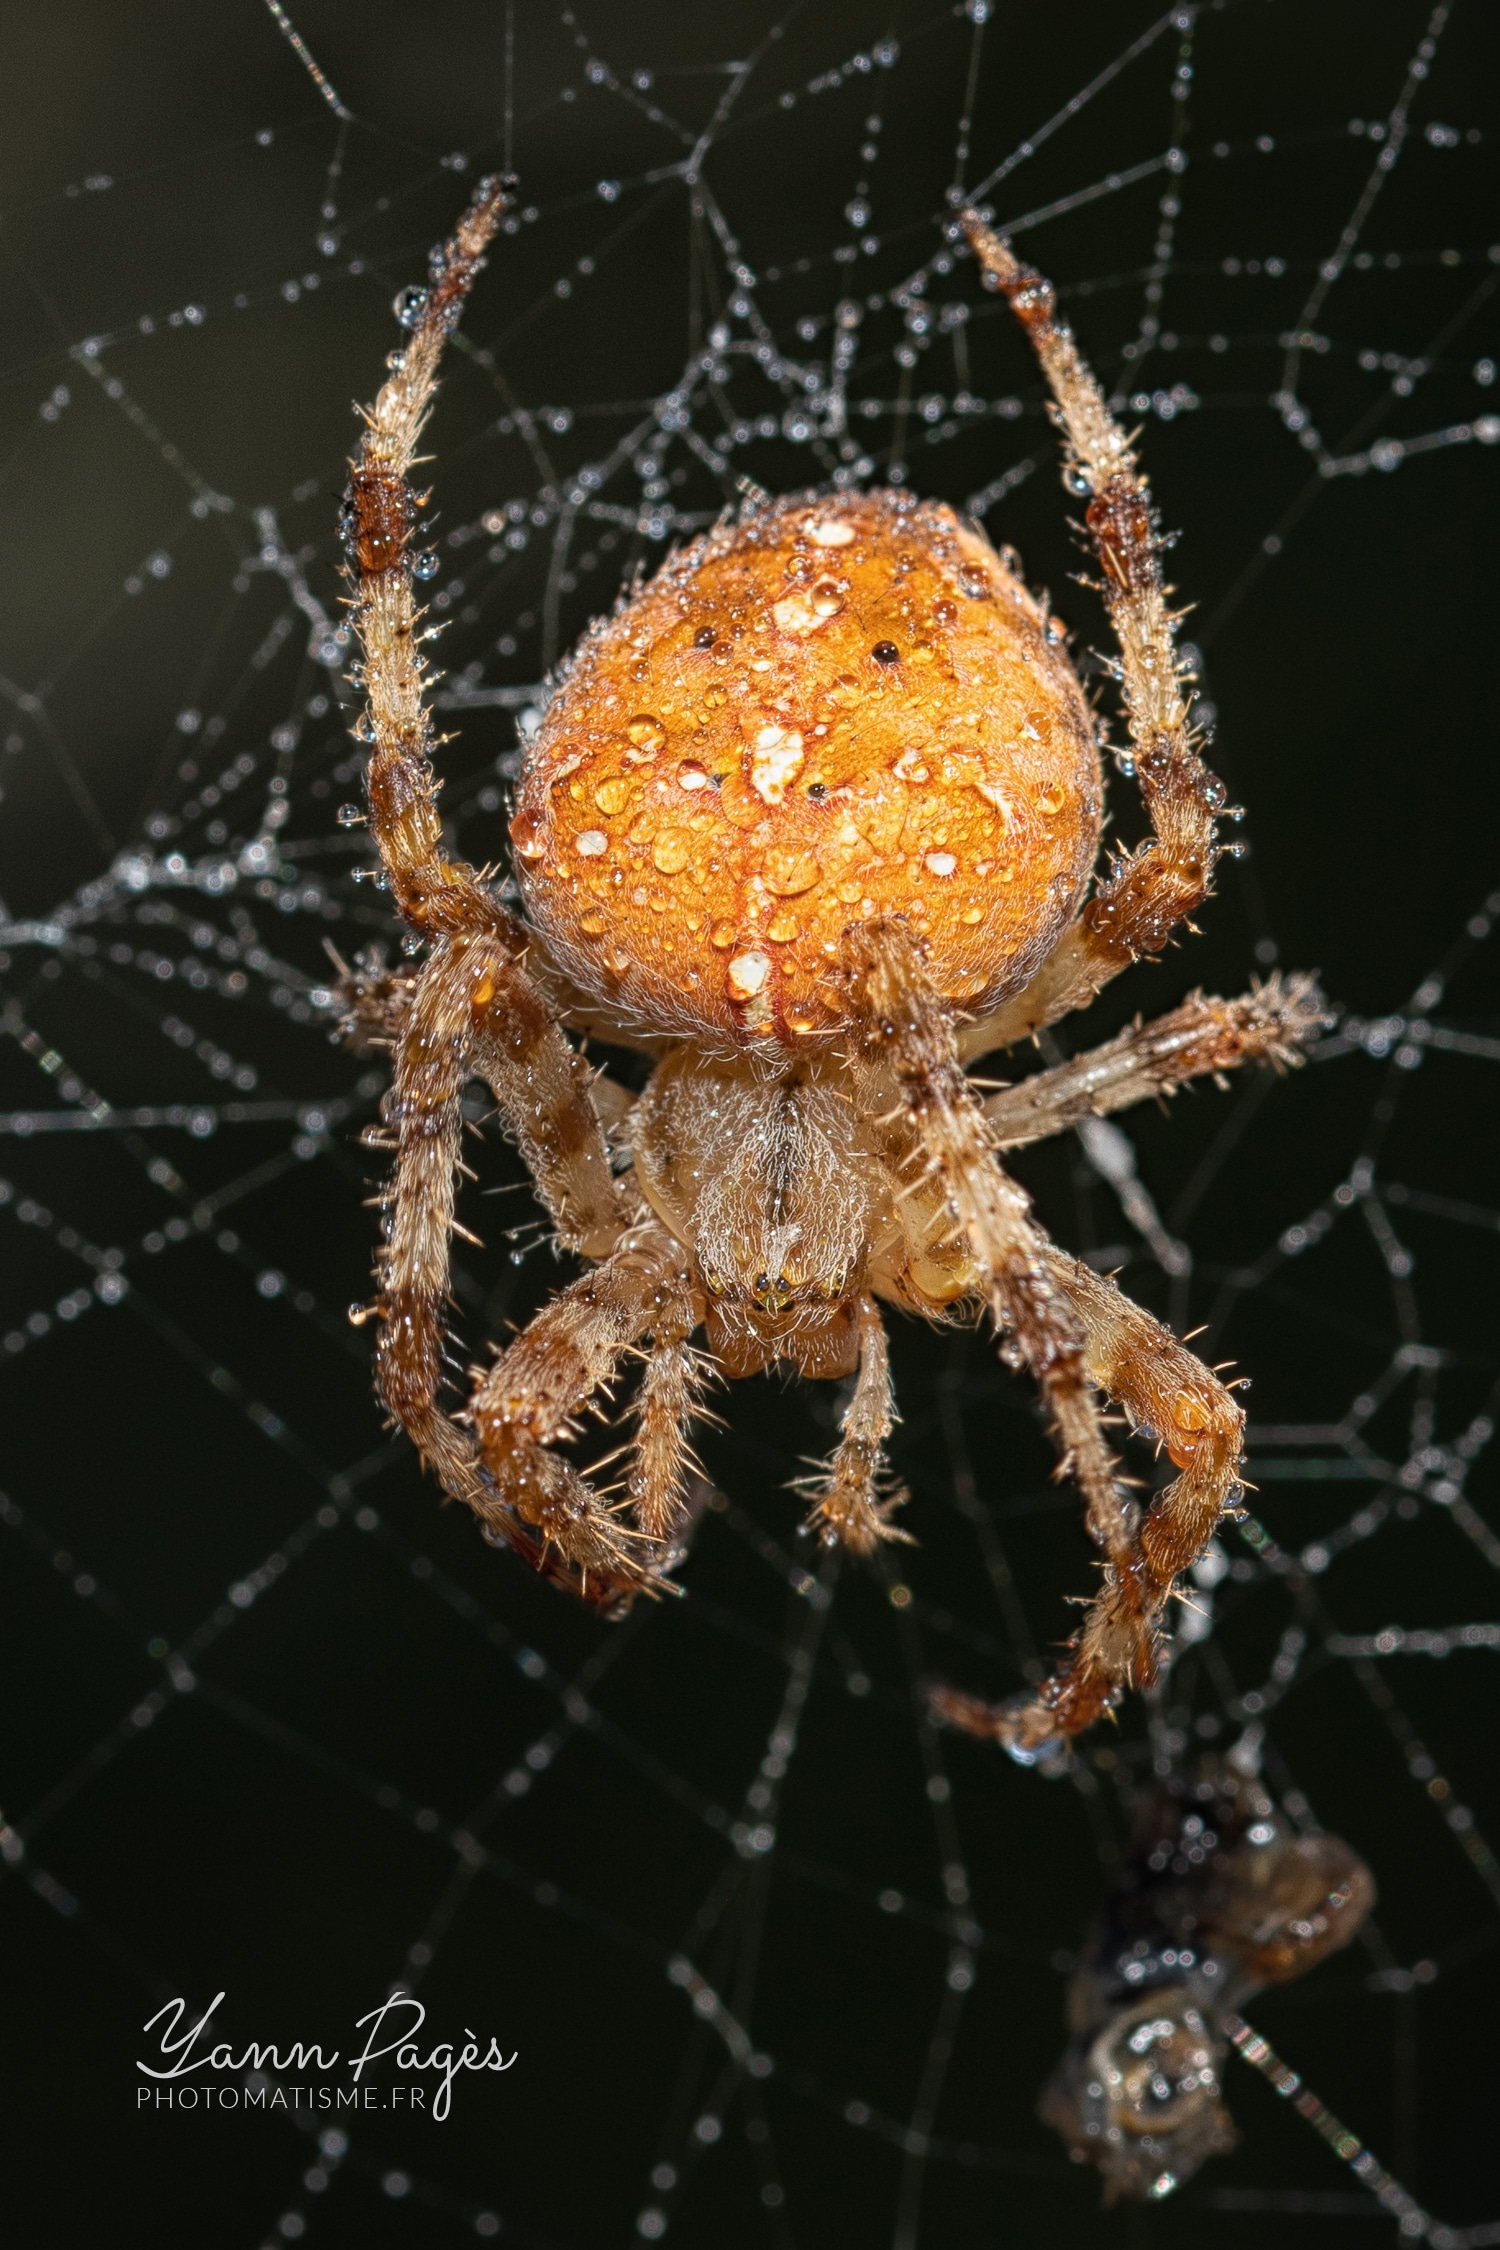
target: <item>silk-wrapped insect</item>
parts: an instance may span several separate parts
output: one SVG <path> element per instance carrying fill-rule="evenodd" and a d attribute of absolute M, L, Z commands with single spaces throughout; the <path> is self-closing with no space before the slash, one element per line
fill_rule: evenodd
<path fill-rule="evenodd" d="M 1064 2138 L 1075 2161 L 1095 2163 L 1104 2177 L 1104 2201 L 1162 2199 L 1238 2138 L 1221 2095 L 1227 2019 L 1262 1989 L 1301 1976 L 1354 1937 L 1375 1901 L 1371 1872 L 1348 1844 L 1327 1833 L 1297 1834 L 1258 1780 L 1217 1758 L 1159 1783 L 1140 1802 L 1131 1859 L 1073 1976 L 1068 1999 L 1069 2046 L 1042 2095 L 1039 2114 Z"/>

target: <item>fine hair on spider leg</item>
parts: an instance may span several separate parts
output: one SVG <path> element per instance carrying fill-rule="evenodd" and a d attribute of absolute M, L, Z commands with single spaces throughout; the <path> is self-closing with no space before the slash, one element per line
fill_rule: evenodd
<path fill-rule="evenodd" d="M 1086 1004 L 1105 982 L 1142 956 L 1157 955 L 1174 929 L 1206 899 L 1220 851 L 1214 819 L 1225 807 L 1225 786 L 1204 766 L 1189 712 L 1191 676 L 1175 644 L 1175 623 L 1161 569 L 1162 539 L 1152 503 L 1129 442 L 1114 418 L 1066 323 L 1057 318 L 1055 290 L 1043 276 L 1020 261 L 972 210 L 959 220 L 987 286 L 1004 294 L 1032 343 L 1053 395 L 1055 416 L 1065 436 L 1069 485 L 1087 495 L 1086 525 L 1102 574 L 1100 588 L 1119 647 L 1119 676 L 1132 744 L 1131 761 L 1155 832 L 1147 843 L 1119 859 L 1039 978 L 991 1028 L 993 1045 L 1007 1044 Z"/>
<path fill-rule="evenodd" d="M 1104 816 L 1100 744 L 1058 626 L 1012 565 L 949 509 L 894 490 L 756 499 L 636 587 L 562 668 L 523 757 L 511 830 L 522 915 L 443 849 L 412 566 L 420 503 L 406 483 L 449 333 L 504 205 L 504 187 L 486 182 L 445 247 L 367 424 L 344 515 L 367 697 L 369 827 L 402 919 L 427 950 L 410 974 L 368 954 L 335 988 L 346 1040 L 394 1056 L 380 1142 L 396 1152 L 379 1261 L 379 1394 L 446 1487 L 528 1560 L 611 1615 L 665 1585 L 685 1546 L 705 1383 L 789 1363 L 810 1380 L 854 1379 L 836 1452 L 803 1486 L 813 1533 L 862 1557 L 904 1538 L 884 1451 L 897 1417 L 882 1302 L 934 1323 L 991 1315 L 1008 1360 L 1034 1377 L 1102 1562 L 1102 1584 L 1054 1678 L 983 1721 L 1025 1763 L 1047 1756 L 1153 1675 L 1167 1601 L 1234 1498 L 1243 1418 L 1217 1379 L 1157 1321 L 1048 1241 L 1000 1152 L 1254 1060 L 1289 1063 L 1325 1018 L 1310 978 L 1275 979 L 1232 1002 L 1194 995 L 1167 1016 L 985 1100 L 964 1064 L 1079 1007 L 1131 960 L 1156 954 L 1210 888 L 1222 791 L 1198 758 L 1147 487 L 1044 283 L 969 215 L 961 223 L 987 276 L 1010 297 L 1051 385 L 1100 564 L 1151 838 L 1090 890 Z M 465 1085 L 487 1082 L 561 1247 L 584 1267 L 475 1378 L 467 1410 L 441 1398 Z M 560 1451 L 635 1364 L 641 1372 L 620 1487 L 602 1490 Z M 1105 1441 L 1101 1394 L 1167 1449 L 1179 1476 L 1143 1508 Z M 639 1098 L 587 1066 L 567 1028 L 615 1035 L 654 1058 Z"/>
<path fill-rule="evenodd" d="M 403 918 L 431 947 L 407 1001 L 382 1121 L 397 1150 L 380 1258 L 378 1377 L 381 1396 L 445 1486 L 527 1556 L 595 1600 L 607 1603 L 653 1579 L 650 1563 L 630 1553 L 586 1483 L 559 1461 L 549 1477 L 529 1463 L 498 1479 L 439 1402 L 464 1087 L 474 1074 L 487 1077 L 564 1241 L 600 1256 L 612 1248 L 635 1214 L 613 1179 L 601 1127 L 589 1098 L 589 1076 L 525 974 L 526 935 L 473 870 L 444 856 L 430 763 L 432 739 L 414 588 L 414 544 L 421 507 L 405 482 L 434 392 L 439 360 L 507 202 L 507 183 L 485 180 L 450 242 L 432 254 L 430 289 L 407 317 L 412 332 L 372 410 L 344 504 L 343 525 L 367 698 L 369 823 Z M 391 1012 L 378 969 L 343 978 L 335 997 L 360 1035 Z"/>

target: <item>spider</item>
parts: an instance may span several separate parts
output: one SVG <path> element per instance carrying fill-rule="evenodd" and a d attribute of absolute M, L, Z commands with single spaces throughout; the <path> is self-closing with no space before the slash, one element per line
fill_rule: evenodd
<path fill-rule="evenodd" d="M 368 821 L 390 894 L 426 960 L 406 976 L 366 959 L 337 989 L 345 1036 L 394 1049 L 379 1143 L 395 1150 L 377 1266 L 378 1395 L 447 1491 L 533 1566 L 609 1614 L 674 1586 L 694 1491 L 690 1430 L 708 1382 L 788 1362 L 809 1379 L 854 1378 L 837 1451 L 810 1485 L 810 1529 L 860 1556 L 901 1538 L 883 1451 L 895 1418 L 882 1301 L 936 1323 L 991 1317 L 1008 1361 L 1035 1377 L 1102 1560 L 1102 1582 L 1054 1677 L 983 1719 L 1022 1763 L 1053 1752 L 1153 1674 L 1172 1585 L 1235 1502 L 1243 1416 L 1223 1384 L 1159 1322 L 1047 1239 L 1001 1159 L 1007 1150 L 1255 1057 L 1287 1062 L 1322 1016 L 1311 979 L 1276 980 L 1231 1003 L 1195 995 L 1169 1015 L 996 1093 L 981 1090 L 964 1066 L 1045 1029 L 1167 940 L 1209 893 L 1224 790 L 1200 760 L 1147 487 L 1044 282 L 969 212 L 961 227 L 989 285 L 1007 296 L 1041 360 L 1103 578 L 1138 778 L 1154 833 L 1090 890 L 1104 807 L 1099 736 L 1054 618 L 971 523 L 898 490 L 750 500 L 594 626 L 562 673 L 524 761 L 511 828 L 524 920 L 442 845 L 416 592 L 421 500 L 407 483 L 441 359 L 511 189 L 489 179 L 444 247 L 364 429 L 341 517 L 366 699 Z M 556 1233 L 585 1267 L 475 1378 L 466 1409 L 444 1406 L 449 1267 L 467 1083 L 487 1081 Z M 558 1448 L 634 1357 L 643 1363 L 621 1490 L 602 1492 Z M 1133 1498 L 1102 1431 L 1102 1392 L 1181 1472 L 1148 1506 Z M 636 1101 L 589 1065 L 563 1026 L 652 1054 L 655 1074 Z"/>

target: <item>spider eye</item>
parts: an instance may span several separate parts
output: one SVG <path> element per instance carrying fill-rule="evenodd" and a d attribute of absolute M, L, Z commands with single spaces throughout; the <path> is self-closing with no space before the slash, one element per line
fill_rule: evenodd
<path fill-rule="evenodd" d="M 815 782 L 809 785 L 807 793 L 810 798 L 820 801 L 826 797 L 828 793 L 827 784 L 820 782 Z"/>
<path fill-rule="evenodd" d="M 706 650 L 712 648 L 715 644 L 718 636 L 713 628 L 705 626 L 696 633 L 693 646 L 700 650 Z"/>
<path fill-rule="evenodd" d="M 900 662 L 900 654 L 896 645 L 889 641 L 883 641 L 874 645 L 870 653 L 874 660 L 883 665 L 893 665 Z"/>

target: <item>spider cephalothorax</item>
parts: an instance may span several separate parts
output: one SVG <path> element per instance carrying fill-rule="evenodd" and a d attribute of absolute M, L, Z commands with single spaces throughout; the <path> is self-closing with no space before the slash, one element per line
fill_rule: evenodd
<path fill-rule="evenodd" d="M 406 483 L 443 348 L 506 201 L 503 183 L 487 182 L 433 267 L 433 286 L 368 421 L 343 514 L 368 698 L 370 824 L 397 907 L 429 952 L 410 981 L 371 966 L 340 983 L 349 1036 L 393 1045 L 383 1142 L 397 1151 L 379 1263 L 379 1391 L 446 1488 L 537 1567 L 609 1611 L 669 1585 L 688 1521 L 689 1430 L 708 1371 L 740 1376 L 782 1360 L 811 1377 L 855 1376 L 839 1449 L 814 1487 L 810 1524 L 859 1554 L 897 1536 L 882 1454 L 894 1415 L 879 1299 L 933 1320 L 988 1315 L 1042 1390 L 1103 1560 L 1103 1584 L 1056 1678 L 975 1721 L 1029 1760 L 1091 1723 L 1130 1682 L 1148 1682 L 1171 1585 L 1234 1502 L 1242 1417 L 1221 1383 L 1158 1322 L 1046 1240 L 1000 1152 L 1249 1058 L 1289 1059 L 1320 1014 L 1310 981 L 1273 984 L 1230 1004 L 1195 996 L 1167 1017 L 983 1100 L 963 1065 L 1056 1021 L 1169 936 L 1209 891 L 1222 790 L 1197 753 L 1146 488 L 1043 283 L 969 215 L 969 244 L 1028 329 L 1051 385 L 1116 630 L 1132 750 L 1154 834 L 1089 894 L 1103 811 L 1097 735 L 1055 622 L 971 524 L 899 492 L 810 496 L 750 507 L 680 555 L 593 631 L 561 678 L 522 771 L 512 829 L 525 921 L 441 847 L 413 582 L 419 508 Z M 586 1267 L 486 1369 L 458 1416 L 440 1400 L 463 1090 L 487 1080 L 556 1229 Z M 644 1359 L 623 1495 L 606 1499 L 557 1447 L 631 1353 Z M 1164 1446 L 1180 1475 L 1147 1509 L 1131 1498 L 1100 1428 L 1100 1391 Z M 648 1050 L 657 1067 L 639 1101 L 590 1073 L 563 1024 Z"/>

